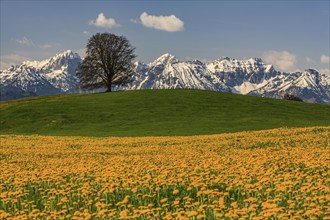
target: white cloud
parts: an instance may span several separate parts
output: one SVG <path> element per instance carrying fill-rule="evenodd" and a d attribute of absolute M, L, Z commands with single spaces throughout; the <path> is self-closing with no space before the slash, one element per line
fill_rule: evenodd
<path fill-rule="evenodd" d="M 130 19 L 131 22 L 135 24 L 139 23 L 138 22 L 138 20 L 136 19 L 132 19 L 134 18 Z"/>
<path fill-rule="evenodd" d="M 15 41 L 20 44 L 23 45 L 30 46 L 34 46 L 32 47 L 43 49 L 43 50 L 52 48 L 59 45 L 58 43 L 54 44 L 44 44 L 34 43 L 32 40 L 25 37 L 20 38 L 22 39 L 16 39 Z"/>
<path fill-rule="evenodd" d="M 40 45 L 40 48 L 43 49 L 48 49 L 53 47 L 53 45 L 49 44 L 43 44 L 45 45 Z"/>
<path fill-rule="evenodd" d="M 12 65 L 15 65 L 20 64 L 24 61 L 30 60 L 30 59 L 23 55 L 17 54 L 10 54 L 6 55 L 1 55 L 0 60 L 0 69 L 3 70 L 8 68 Z"/>
<path fill-rule="evenodd" d="M 322 63 L 330 63 L 330 56 L 324 55 L 325 54 L 321 55 L 320 60 Z"/>
<path fill-rule="evenodd" d="M 296 64 L 297 60 L 296 59 L 296 55 L 293 54 L 287 51 L 281 51 L 283 52 L 275 51 L 268 51 L 263 54 L 263 58 L 266 62 L 266 63 L 275 65 L 277 67 L 281 70 L 284 71 L 296 71 L 297 69 Z"/>
<path fill-rule="evenodd" d="M 100 13 L 94 22 L 93 20 L 89 21 L 89 25 L 92 25 L 97 27 L 110 28 L 119 27 L 120 25 L 114 20 L 116 19 L 110 18 L 106 18 L 104 14 L 105 13 Z"/>
<path fill-rule="evenodd" d="M 312 61 L 312 59 L 310 57 L 306 56 L 305 58 L 308 63 L 311 63 Z"/>
<path fill-rule="evenodd" d="M 184 28 L 184 22 L 178 18 L 174 15 L 166 16 L 159 16 L 149 15 L 145 12 L 143 12 L 140 16 L 141 23 L 146 27 L 150 28 L 154 28 L 160 30 L 171 32 L 182 31 Z"/>
<path fill-rule="evenodd" d="M 322 74 L 324 74 L 330 76 L 330 69 L 324 68 L 325 69 L 321 69 L 318 71 Z"/>
<path fill-rule="evenodd" d="M 92 34 L 88 31 L 83 31 L 83 34 L 86 35 L 90 35 Z"/>
<path fill-rule="evenodd" d="M 34 45 L 33 41 L 24 36 L 25 37 L 20 38 L 22 39 L 17 39 L 16 42 L 22 45 L 24 45 L 29 46 Z"/>

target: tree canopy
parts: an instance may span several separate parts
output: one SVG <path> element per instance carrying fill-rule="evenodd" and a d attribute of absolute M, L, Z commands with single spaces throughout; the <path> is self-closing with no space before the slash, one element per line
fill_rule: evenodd
<path fill-rule="evenodd" d="M 106 88 L 106 91 L 110 92 L 113 85 L 117 85 L 127 83 L 133 73 L 134 67 L 133 60 L 137 57 L 134 53 L 135 49 L 124 36 L 119 36 L 109 33 L 97 33 L 89 39 L 86 50 L 86 56 L 78 67 L 77 76 L 79 80 L 79 87 L 83 89 L 93 90 L 99 88 Z"/>

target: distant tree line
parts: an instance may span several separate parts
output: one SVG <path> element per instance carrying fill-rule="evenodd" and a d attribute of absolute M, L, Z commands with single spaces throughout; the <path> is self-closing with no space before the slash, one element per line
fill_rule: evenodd
<path fill-rule="evenodd" d="M 303 102 L 303 100 L 297 96 L 294 96 L 296 95 L 286 93 L 283 98 L 283 99 L 288 100 L 296 101 Z"/>

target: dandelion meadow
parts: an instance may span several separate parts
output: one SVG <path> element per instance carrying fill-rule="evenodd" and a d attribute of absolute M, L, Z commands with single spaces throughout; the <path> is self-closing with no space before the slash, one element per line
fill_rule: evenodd
<path fill-rule="evenodd" d="M 184 137 L 152 137 L 116 138 L 1 135 L 0 156 L 0 219 L 149 219 L 306 219 L 330 219 L 330 127 L 311 127 L 313 128 L 282 129 Z"/>

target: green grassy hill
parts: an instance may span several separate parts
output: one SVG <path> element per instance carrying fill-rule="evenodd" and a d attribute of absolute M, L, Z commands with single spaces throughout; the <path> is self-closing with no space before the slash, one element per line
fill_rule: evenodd
<path fill-rule="evenodd" d="M 24 99 L 4 102 L 0 102 L 0 133 L 5 134 L 11 133 L 20 134 L 69 135 L 100 136 L 133 136 L 213 134 L 218 133 L 266 129 L 281 127 L 330 126 L 330 105 L 313 104 L 240 95 L 210 91 L 188 90 L 142 90 L 138 91 L 128 91 L 107 93 L 51 96 Z"/>

